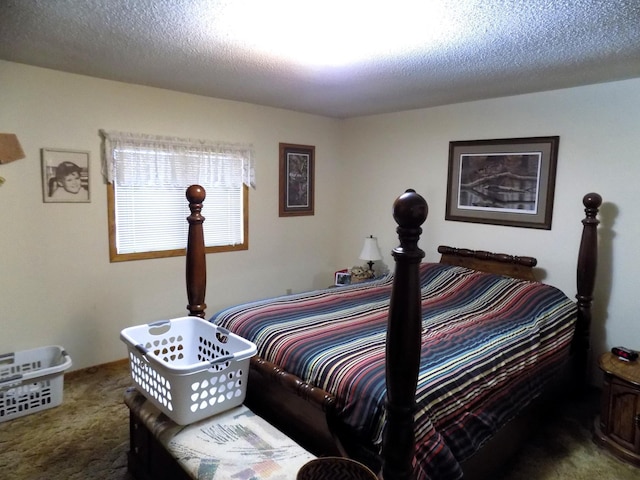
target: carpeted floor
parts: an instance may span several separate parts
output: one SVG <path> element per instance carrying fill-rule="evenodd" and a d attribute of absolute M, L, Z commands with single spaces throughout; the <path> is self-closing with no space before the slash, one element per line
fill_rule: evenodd
<path fill-rule="evenodd" d="M 66 374 L 64 380 L 64 401 L 59 407 L 0 423 L 0 480 L 68 480 L 81 479 L 134 480 L 126 472 L 126 454 L 128 447 L 128 411 L 123 402 L 123 394 L 130 381 L 127 363 L 117 363 Z M 598 448 L 591 440 L 591 426 L 597 407 L 597 399 L 591 397 L 582 403 L 569 406 L 532 438 L 511 463 L 504 466 L 494 480 L 549 480 L 553 479 L 586 480 L 637 480 L 640 476 L 640 469 L 625 464 Z"/>
<path fill-rule="evenodd" d="M 14 419 L 0 424 L 0 480 L 66 480 L 83 479 L 134 480 L 126 472 L 126 453 L 128 449 L 128 410 L 123 403 L 123 392 L 131 384 L 127 363 L 120 362 L 70 373 L 64 375 L 64 393 L 62 405 L 30 415 Z"/>

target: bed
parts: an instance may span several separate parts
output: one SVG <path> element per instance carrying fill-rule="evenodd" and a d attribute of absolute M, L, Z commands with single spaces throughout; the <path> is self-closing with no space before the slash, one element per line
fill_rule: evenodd
<path fill-rule="evenodd" d="M 372 282 L 257 301 L 223 310 L 207 318 L 257 343 L 259 356 L 252 358 L 246 405 L 318 455 L 343 455 L 359 460 L 387 479 L 446 479 L 482 477 L 497 460 L 487 455 L 503 457 L 517 446 L 511 431 L 523 437 L 522 420 L 531 416 L 559 378 L 566 388 L 567 377 L 578 389 L 585 381 L 593 287 L 595 281 L 599 195 L 591 193 L 584 196 L 585 216 L 578 258 L 576 303 L 554 288 L 535 281 L 536 259 L 440 246 L 441 263 L 423 263 L 424 252 L 417 246 L 428 209 L 425 199 L 410 189 L 393 203 L 400 245 L 392 252 L 396 263 L 394 273 Z M 189 314 L 205 318 L 206 274 L 200 210 L 206 194 L 201 186 L 193 186 L 186 190 L 191 209 L 186 271 Z M 477 342 L 477 338 L 492 338 L 491 342 Z"/>

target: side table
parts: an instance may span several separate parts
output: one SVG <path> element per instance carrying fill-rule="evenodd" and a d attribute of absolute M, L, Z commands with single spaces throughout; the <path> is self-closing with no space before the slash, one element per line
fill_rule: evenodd
<path fill-rule="evenodd" d="M 594 441 L 619 458 L 640 467 L 640 365 L 639 361 L 627 362 L 619 359 L 611 353 L 604 353 L 599 360 L 599 368 L 604 372 L 604 381 L 600 416 L 596 418 L 594 432 Z"/>

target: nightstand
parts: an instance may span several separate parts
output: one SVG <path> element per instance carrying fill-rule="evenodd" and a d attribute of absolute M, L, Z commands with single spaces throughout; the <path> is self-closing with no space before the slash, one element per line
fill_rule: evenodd
<path fill-rule="evenodd" d="M 604 353 L 599 360 L 599 367 L 604 373 L 604 381 L 600 416 L 595 421 L 594 441 L 618 457 L 637 466 L 640 466 L 640 365 L 639 361 L 627 362 L 620 360 L 611 353 Z"/>

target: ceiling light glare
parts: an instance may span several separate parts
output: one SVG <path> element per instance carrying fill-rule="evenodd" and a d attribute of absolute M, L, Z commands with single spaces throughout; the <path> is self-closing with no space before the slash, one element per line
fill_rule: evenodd
<path fill-rule="evenodd" d="M 419 1 L 415 0 L 398 0 L 392 3 L 360 0 L 326 0 L 322 2 L 313 2 L 289 0 L 232 0 L 220 3 L 208 14 L 203 11 L 199 18 L 207 23 L 216 35 L 223 35 L 231 45 L 257 51 L 274 58 L 301 65 L 316 66 L 343 66 L 408 51 L 433 48 L 434 43 L 450 32 L 452 23 L 447 16 L 446 0 Z"/>

